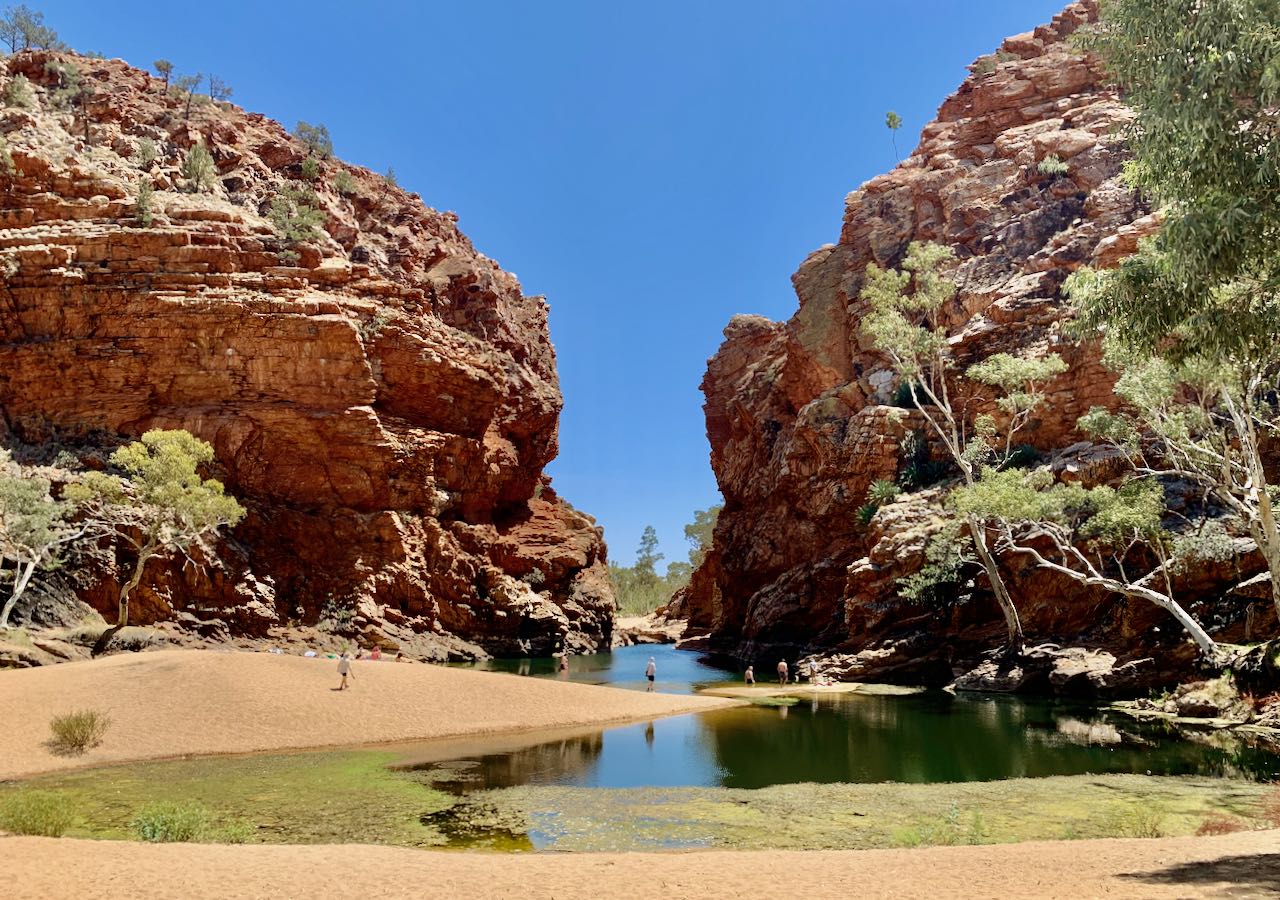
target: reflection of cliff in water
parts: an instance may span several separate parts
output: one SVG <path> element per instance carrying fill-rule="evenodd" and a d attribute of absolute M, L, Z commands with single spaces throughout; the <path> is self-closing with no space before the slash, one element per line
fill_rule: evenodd
<path fill-rule="evenodd" d="M 846 696 L 837 700 L 804 702 L 787 710 L 743 709 L 702 717 L 702 743 L 713 753 L 725 787 L 755 788 L 778 783 L 823 782 L 952 782 L 1110 772 L 1143 772 L 1258 777 L 1274 770 L 1275 757 L 1239 743 L 1211 747 L 1186 741 L 1167 728 L 1137 726 L 1125 719 L 1118 722 L 1104 712 L 1005 697 L 957 697 L 939 692 L 910 697 Z"/>
<path fill-rule="evenodd" d="M 532 784 L 550 784 L 585 778 L 597 763 L 604 744 L 603 731 L 541 743 L 505 752 L 462 758 L 446 762 L 434 762 L 412 767 L 412 771 L 436 788 L 458 794 L 465 794 L 480 790 Z"/>

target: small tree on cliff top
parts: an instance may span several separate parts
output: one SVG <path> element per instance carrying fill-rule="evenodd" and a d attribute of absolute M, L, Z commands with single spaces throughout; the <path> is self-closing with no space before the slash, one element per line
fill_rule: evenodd
<path fill-rule="evenodd" d="M 158 59 L 153 64 L 153 68 L 163 80 L 165 92 L 169 89 L 170 80 L 174 72 L 174 65 L 171 61 L 164 59 Z"/>
<path fill-rule="evenodd" d="M 113 453 L 110 461 L 123 475 L 91 471 L 66 489 L 69 498 L 84 505 L 84 519 L 90 528 L 118 539 L 135 551 L 132 571 L 121 587 L 118 600 L 117 623 L 99 641 L 98 651 L 104 648 L 117 631 L 128 624 L 130 595 L 138 585 L 151 558 L 174 553 L 190 554 L 193 548 L 206 549 L 205 542 L 221 528 L 235 526 L 246 512 L 233 497 L 226 495 L 220 481 L 201 478 L 198 469 L 213 462 L 213 448 L 206 442 L 183 430 L 153 430 Z"/>
<path fill-rule="evenodd" d="M 862 325 L 875 346 L 888 357 L 898 377 L 909 386 L 911 401 L 946 448 L 966 485 L 976 482 L 984 465 L 1000 469 L 1011 460 L 1012 437 L 1044 402 L 1042 384 L 1066 369 L 1057 355 L 1034 359 L 997 354 L 968 369 L 971 381 L 1000 389 L 1004 393 L 995 403 L 1003 415 L 1003 424 L 987 413 L 969 420 L 953 404 L 952 380 L 956 369 L 944 324 L 945 308 L 958 289 L 943 267 L 954 257 L 949 247 L 914 241 L 909 247 L 901 271 L 885 270 L 873 264 L 867 266 L 862 298 L 872 306 Z M 1010 648 L 1020 648 L 1023 634 L 1016 607 L 988 545 L 985 525 L 980 515 L 969 513 L 964 518 L 977 556 L 1006 621 Z"/>
<path fill-rule="evenodd" d="M 32 10 L 25 5 L 9 6 L 0 17 L 0 41 L 9 47 L 11 53 L 15 53 L 29 49 L 64 49 L 65 45 L 59 40 L 56 31 L 44 24 L 43 14 Z"/>
<path fill-rule="evenodd" d="M 320 124 L 311 124 L 304 121 L 298 121 L 294 131 L 294 137 L 307 146 L 311 154 L 322 159 L 328 159 L 333 154 L 333 145 L 327 126 Z"/>
<path fill-rule="evenodd" d="M 963 517 L 976 517 L 995 524 L 997 534 L 996 549 L 1030 556 L 1038 566 L 1088 586 L 1151 602 L 1172 614 L 1211 660 L 1217 647 L 1201 625 L 1174 599 L 1171 572 L 1195 558 L 1210 556 L 1222 543 L 1195 538 L 1223 533 L 1210 527 L 1202 535 L 1176 541 L 1160 525 L 1165 509 L 1164 491 L 1157 481 L 1132 479 L 1120 487 L 1098 486 L 1087 489 L 1078 484 L 1056 483 L 1048 469 L 995 471 L 987 469 L 980 480 L 958 488 L 950 500 Z M 1147 572 L 1141 564 L 1147 553 L 1158 563 Z"/>

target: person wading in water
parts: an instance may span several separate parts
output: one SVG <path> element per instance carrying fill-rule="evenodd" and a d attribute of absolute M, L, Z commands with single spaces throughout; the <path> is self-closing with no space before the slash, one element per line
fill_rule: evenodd
<path fill-rule="evenodd" d="M 655 658 L 651 656 L 648 661 L 645 671 L 645 674 L 648 682 L 647 691 L 654 691 L 655 687 L 656 669 L 656 665 Z"/>

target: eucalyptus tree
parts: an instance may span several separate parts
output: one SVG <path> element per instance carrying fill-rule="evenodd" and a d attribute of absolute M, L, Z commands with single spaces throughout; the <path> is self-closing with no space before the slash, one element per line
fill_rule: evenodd
<path fill-rule="evenodd" d="M 902 384 L 906 385 L 912 406 L 917 409 L 955 464 L 965 486 L 977 481 L 984 467 L 999 470 L 1012 462 L 1013 439 L 1045 402 L 1043 384 L 1067 368 L 1059 356 L 1050 354 L 1040 358 L 996 354 L 970 366 L 964 375 L 973 385 L 998 389 L 995 405 L 1002 418 L 986 413 L 970 417 L 964 404 L 957 399 L 954 382 L 960 377 L 945 325 L 946 309 L 958 289 L 946 269 L 954 255 L 950 247 L 914 241 L 909 247 L 900 271 L 886 270 L 872 263 L 866 269 L 862 298 L 871 305 L 862 327 L 874 346 L 886 356 Z M 977 513 L 966 513 L 964 520 L 972 545 L 1006 621 L 1010 648 L 1019 648 L 1024 637 L 1018 612 L 987 540 L 985 523 Z"/>
<path fill-rule="evenodd" d="M 1194 481 L 1240 518 L 1268 564 L 1275 606 L 1280 612 L 1280 538 L 1276 510 L 1277 492 L 1265 465 L 1266 446 L 1280 425 L 1275 399 L 1280 375 L 1280 143 L 1280 0 L 1109 0 L 1098 26 L 1083 38 L 1086 46 L 1100 52 L 1136 114 L 1127 136 L 1134 155 L 1126 177 L 1159 208 L 1163 221 L 1158 233 L 1116 269 L 1102 273 L 1082 270 L 1067 283 L 1086 335 L 1091 328 L 1106 335 L 1110 354 L 1122 370 L 1118 391 L 1132 413 L 1093 412 L 1082 423 L 1124 449 L 1140 474 L 1167 473 Z"/>
<path fill-rule="evenodd" d="M 1248 359 L 1269 348 L 1280 329 L 1280 40 L 1280 0 L 1108 0 L 1101 22 L 1084 43 L 1102 55 L 1136 116 L 1127 136 L 1135 158 L 1126 170 L 1128 179 L 1160 207 L 1165 220 L 1157 236 L 1113 271 L 1086 275 L 1082 311 L 1087 324 L 1103 326 L 1140 351 L 1165 355 L 1204 355 L 1216 360 Z"/>
<path fill-rule="evenodd" d="M 1268 471 L 1269 444 L 1280 431 L 1280 409 L 1276 400 L 1280 385 L 1280 368 L 1272 364 L 1251 368 L 1215 362 L 1199 356 L 1174 361 L 1131 351 L 1112 345 L 1105 358 L 1121 371 L 1115 391 L 1126 403 L 1118 412 L 1096 407 L 1080 420 L 1081 429 L 1115 446 L 1124 454 L 1136 476 L 1150 478 L 1177 478 L 1198 486 L 1206 499 L 1228 510 L 1253 540 L 1266 563 L 1270 577 L 1273 603 L 1280 614 L 1280 485 L 1273 484 Z"/>
<path fill-rule="evenodd" d="M 199 469 L 212 463 L 215 454 L 211 445 L 184 430 L 148 430 L 141 438 L 114 451 L 110 463 L 120 473 L 88 471 L 64 491 L 71 500 L 81 504 L 81 519 L 89 529 L 119 541 L 133 551 L 133 565 L 119 592 L 117 622 L 99 641 L 94 651 L 100 652 L 129 620 L 130 596 L 140 583 L 148 563 L 154 558 L 179 553 L 192 560 L 192 549 L 209 550 L 208 541 L 223 527 L 232 527 L 242 519 L 246 512 L 218 480 L 202 478 Z"/>
<path fill-rule="evenodd" d="M 1084 585 L 1150 602 L 1171 613 L 1189 634 L 1206 657 L 1214 659 L 1218 648 L 1201 624 L 1174 599 L 1172 574 L 1195 559 L 1220 554 L 1223 542 L 1211 540 L 1222 532 L 1210 526 L 1203 534 L 1176 539 L 1161 526 L 1166 507 L 1163 487 L 1155 480 L 1132 478 L 1117 488 L 1102 484 L 1091 488 L 1055 481 L 1051 472 L 1042 468 L 1034 470 L 984 471 L 982 479 L 958 488 L 949 499 L 962 515 L 979 517 L 994 524 L 997 535 L 995 546 L 1001 552 L 1028 555 L 1036 565 Z"/>
<path fill-rule="evenodd" d="M 36 572 L 57 567 L 67 549 L 84 535 L 85 528 L 74 523 L 75 504 L 51 496 L 51 482 L 43 477 L 22 472 L 12 461 L 8 451 L 0 450 L 0 565 L 13 564 L 9 573 L 12 579 L 8 595 L 0 609 L 0 629 L 7 627 L 12 613 L 23 596 Z"/>

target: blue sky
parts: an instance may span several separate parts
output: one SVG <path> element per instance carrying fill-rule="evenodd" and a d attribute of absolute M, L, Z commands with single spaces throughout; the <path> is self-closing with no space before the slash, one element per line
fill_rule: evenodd
<path fill-rule="evenodd" d="M 548 295 L 565 400 L 560 457 L 550 468 L 559 492 L 604 523 L 613 559 L 630 563 L 645 523 L 655 524 L 668 558 L 684 558 L 682 527 L 694 510 L 718 502 L 697 385 L 731 315 L 745 311 L 785 320 L 796 308 L 789 278 L 808 252 L 837 238 L 845 193 L 895 164 L 884 115 L 891 108 L 904 118 L 897 142 L 904 155 L 975 57 L 993 50 L 1003 38 L 1049 20 L 1066 0 L 648 0 L 644 3 L 591 0 L 336 3 L 283 0 L 156 5 L 153 0 L 29 0 L 70 45 L 145 66 L 158 57 L 170 58 L 180 71 L 213 72 L 233 86 L 235 102 L 293 125 L 300 119 L 328 125 L 339 157 L 381 171 L 393 165 L 401 184 L 438 209 L 455 211 L 478 249 L 521 277 L 526 292 Z"/>

